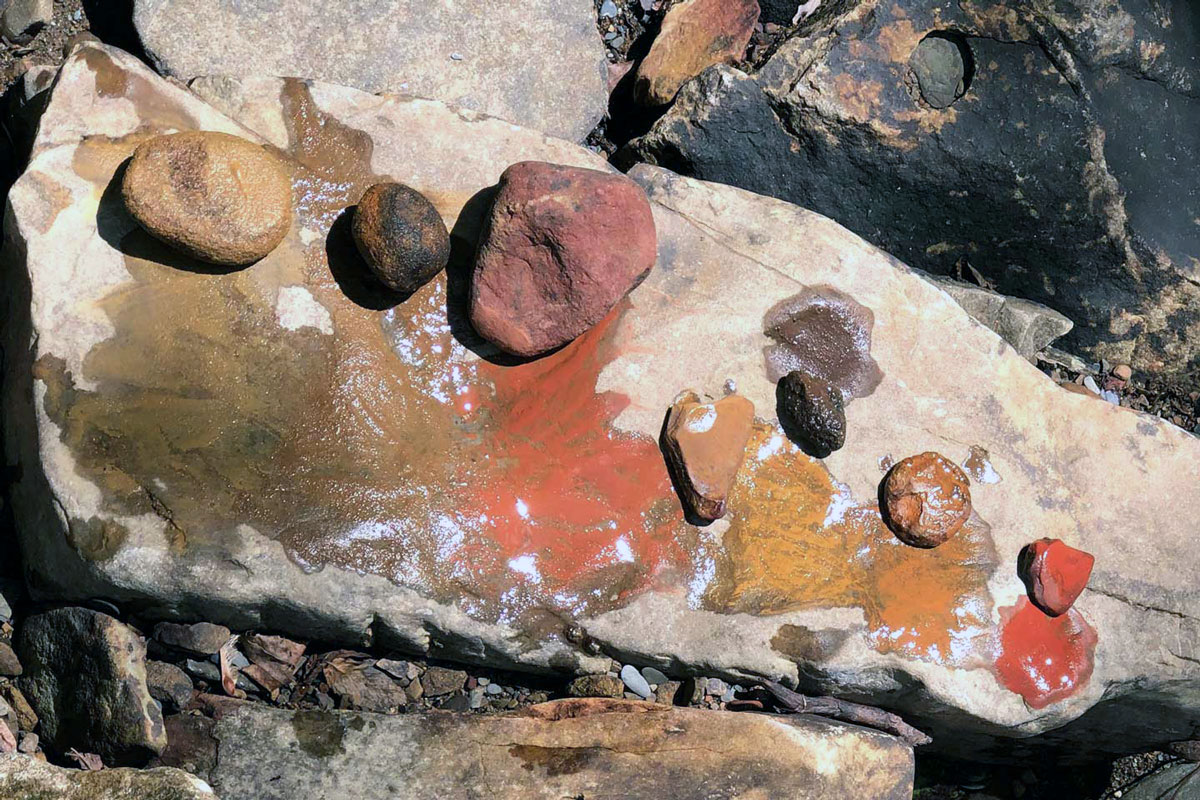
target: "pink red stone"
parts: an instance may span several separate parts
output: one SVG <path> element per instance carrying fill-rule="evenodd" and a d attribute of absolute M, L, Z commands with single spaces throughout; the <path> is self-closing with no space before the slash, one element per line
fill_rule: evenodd
<path fill-rule="evenodd" d="M 693 392 L 685 392 L 678 397 L 670 410 L 663 436 L 664 451 L 685 505 L 698 519 L 711 522 L 724 515 L 728 495 L 733 486 L 744 458 L 746 446 L 751 435 L 754 417 L 754 403 L 739 395 L 733 394 L 711 403 L 705 403 Z"/>
<path fill-rule="evenodd" d="M 652 269 L 657 251 L 655 226 L 649 202 L 639 185 L 622 175 L 540 162 L 520 162 L 504 171 L 476 256 L 471 293 L 471 321 L 478 333 L 508 354 L 535 357 L 570 342 L 600 321 Z"/>
<path fill-rule="evenodd" d="M 710 66 L 736 60 L 743 56 L 759 17 L 760 9 L 757 0 L 685 0 L 672 6 L 666 15 L 648 54 L 639 67 L 634 90 L 637 101 L 648 106 L 664 105 L 671 102 L 684 84 Z"/>
<path fill-rule="evenodd" d="M 939 546 L 956 534 L 971 515 L 971 501 L 968 478 L 957 465 L 935 452 L 928 452 L 905 459 L 893 466 L 885 478 L 882 489 L 882 510 L 886 524 L 901 541 L 915 547 L 930 548 Z"/>
<path fill-rule="evenodd" d="M 1021 576 L 1026 584 L 1030 599 L 1047 614 L 1054 616 L 1065 614 L 1087 585 L 1094 563 L 1094 557 L 1086 552 L 1069 546 L 1060 540 L 1046 538 L 1030 543 L 1022 553 L 1020 566 Z"/>

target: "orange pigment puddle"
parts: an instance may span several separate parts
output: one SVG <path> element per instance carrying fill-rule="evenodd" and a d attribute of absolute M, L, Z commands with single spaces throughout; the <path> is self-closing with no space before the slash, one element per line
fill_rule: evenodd
<path fill-rule="evenodd" d="M 731 525 L 723 540 L 727 561 L 716 565 L 716 576 L 704 599 L 708 608 L 768 615 L 809 608 L 862 607 L 867 621 L 867 636 L 877 650 L 955 666 L 982 665 L 991 659 L 991 597 L 986 582 L 997 562 L 987 525 L 974 516 L 959 534 L 939 548 L 925 550 L 905 546 L 886 528 L 875 505 L 856 503 L 844 488 L 836 485 L 823 465 L 790 444 L 774 426 L 758 425 L 729 504 Z"/>
<path fill-rule="evenodd" d="M 1000 653 L 995 663 L 995 672 L 1002 685 L 1021 696 L 1030 708 L 1039 709 L 1069 697 L 1090 680 L 1094 665 L 1094 651 L 1098 636 L 1083 616 L 1073 609 L 1058 617 L 1048 616 L 1022 595 L 1015 606 L 1001 609 Z"/>

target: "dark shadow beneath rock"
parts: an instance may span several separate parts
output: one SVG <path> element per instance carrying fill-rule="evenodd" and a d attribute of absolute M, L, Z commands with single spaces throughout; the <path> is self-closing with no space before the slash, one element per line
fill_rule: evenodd
<path fill-rule="evenodd" d="M 102 195 L 98 206 L 96 218 L 97 232 L 104 241 L 127 257 L 164 265 L 172 268 L 200 274 L 223 275 L 243 270 L 246 266 L 216 265 L 196 259 L 171 247 L 157 239 L 138 225 L 129 214 L 122 193 L 122 182 L 130 159 L 126 159 L 117 169 Z"/>
<path fill-rule="evenodd" d="M 461 345 L 488 362 L 503 366 L 515 366 L 537 360 L 560 350 L 560 348 L 534 358 L 525 358 L 504 353 L 476 332 L 470 321 L 471 283 L 478 243 L 485 232 L 487 215 L 491 208 L 498 186 L 493 185 L 480 190 L 465 203 L 451 232 L 450 256 L 446 271 L 447 319 L 452 334 Z"/>
<path fill-rule="evenodd" d="M 326 256 L 331 274 L 346 297 L 360 307 L 378 311 L 386 310 L 402 303 L 412 295 L 396 292 L 383 285 L 370 270 L 357 248 L 352 233 L 353 206 L 343 210 L 334 221 L 326 238 Z"/>

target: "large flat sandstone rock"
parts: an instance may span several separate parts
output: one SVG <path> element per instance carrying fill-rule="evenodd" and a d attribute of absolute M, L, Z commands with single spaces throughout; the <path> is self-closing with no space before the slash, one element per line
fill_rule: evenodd
<path fill-rule="evenodd" d="M 531 158 L 605 169 L 593 154 L 565 142 L 435 103 L 278 79 L 224 80 L 207 96 L 291 159 L 298 219 L 279 250 L 248 270 L 215 275 L 150 242 L 126 216 L 112 178 L 139 141 L 158 131 L 201 128 L 255 134 L 117 51 L 90 45 L 66 61 L 44 116 L 29 168 L 10 194 L 7 231 L 15 299 L 6 352 L 9 461 L 23 465 L 14 500 L 34 589 L 44 598 L 103 597 L 156 613 L 538 670 L 604 670 L 608 654 L 643 664 L 741 679 L 763 674 L 902 711 L 947 749 L 980 753 L 1001 739 L 1051 732 L 1080 758 L 1183 738 L 1200 719 L 1200 592 L 1185 565 L 1194 562 L 1200 441 L 1167 423 L 1061 390 L 932 284 L 828 219 L 786 203 L 640 166 L 633 174 L 651 196 L 660 243 L 657 268 L 598 328 L 552 356 L 516 367 L 498 364 L 464 324 L 465 282 L 488 190 L 509 163 Z M 450 272 L 393 309 L 363 285 L 341 213 L 379 176 L 408 183 L 430 196 L 454 234 Z M 702 529 L 686 524 L 657 443 L 666 408 L 687 387 L 718 397 L 729 379 L 756 405 L 758 419 L 724 519 Z M 789 356 L 762 331 L 782 317 L 805 320 L 800 335 L 846 342 L 847 445 L 822 463 L 791 447 L 778 429 L 769 365 Z M 883 528 L 873 502 L 888 462 L 932 449 L 967 467 L 976 511 L 961 536 L 930 552 L 903 547 Z M 1096 572 L 1074 611 L 1049 625 L 1026 606 L 1015 565 L 1023 545 L 1052 536 L 1096 555 Z"/>
<path fill-rule="evenodd" d="M 233 3 L 216 0 L 138 0 L 134 4 L 134 23 L 149 55 L 164 72 L 187 81 L 199 75 L 217 74 L 294 76 L 334 82 L 373 92 L 396 92 L 441 100 L 580 142 L 600 120 L 606 108 L 606 60 L 591 0 L 476 0 L 432 3 L 410 0 L 314 3 L 305 1 Z"/>
<path fill-rule="evenodd" d="M 250 705 L 224 717 L 216 726 L 217 760 L 209 779 L 221 797 L 285 800 L 299 796 L 320 800 L 343 798 L 349 776 L 353 776 L 354 797 L 364 800 L 437 797 L 455 800 L 482 796 L 528 800 L 610 796 L 617 786 L 617 796 L 679 798 L 801 797 L 821 800 L 852 797 L 864 800 L 907 800 L 912 794 L 913 758 L 911 749 L 889 735 L 810 717 L 781 717 L 677 708 L 632 701 L 595 699 L 555 701 L 512 714 L 480 716 L 438 712 L 391 717 L 343 712 L 289 711 Z"/>

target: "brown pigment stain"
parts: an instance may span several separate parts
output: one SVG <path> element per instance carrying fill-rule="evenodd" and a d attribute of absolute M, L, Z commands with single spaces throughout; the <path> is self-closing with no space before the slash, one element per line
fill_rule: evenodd
<path fill-rule="evenodd" d="M 86 46 L 77 51 L 76 58 L 82 58 L 85 64 L 94 74 L 97 94 L 106 99 L 129 99 L 141 118 L 141 128 L 152 128 L 160 133 L 175 130 L 201 129 L 199 121 L 181 108 L 178 99 L 167 95 L 160 86 L 143 76 L 117 65 L 109 55 L 98 47 Z"/>
<path fill-rule="evenodd" d="M 36 185 L 36 193 L 27 194 L 26 197 L 36 197 L 38 204 L 37 208 L 23 214 L 21 219 L 30 221 L 37 233 L 45 234 L 53 225 L 60 213 L 70 205 L 72 197 L 69 190 L 50 176 L 34 170 L 28 170 L 23 177 L 23 181 Z"/>
<path fill-rule="evenodd" d="M 874 504 L 858 504 L 836 487 L 823 465 L 791 446 L 773 426 L 759 424 L 749 446 L 747 460 L 729 502 L 732 523 L 723 540 L 726 559 L 717 561 L 717 573 L 704 600 L 712 610 L 758 614 L 776 614 L 811 608 L 860 607 L 867 618 L 867 639 L 881 652 L 955 666 L 970 666 L 991 660 L 991 599 L 986 582 L 998 562 L 987 525 L 974 516 L 955 539 L 931 551 L 904 546 L 887 530 Z"/>
<path fill-rule="evenodd" d="M 846 401 L 870 395 L 882 380 L 882 372 L 870 354 L 874 316 L 872 311 L 841 292 L 829 287 L 816 287 L 791 296 L 772 307 L 764 316 L 764 333 L 776 343 L 764 349 L 768 378 L 775 383 L 790 371 L 802 370 L 822 379 L 839 389 Z"/>
<path fill-rule="evenodd" d="M 600 747 L 545 747 L 533 745 L 512 745 L 509 750 L 509 754 L 521 760 L 523 769 L 531 772 L 540 768 L 546 777 L 555 777 L 575 774 L 587 768 L 605 749 Z"/>
<path fill-rule="evenodd" d="M 822 663 L 834 655 L 850 634 L 846 631 L 837 629 L 825 629 L 814 631 L 805 626 L 786 624 L 781 626 L 771 641 L 771 647 L 778 652 L 798 662 L 807 663 Z"/>
<path fill-rule="evenodd" d="M 132 280 L 98 302 L 116 332 L 85 356 L 84 375 L 99 391 L 79 390 L 61 362 L 42 360 L 39 376 L 48 384 L 47 407 L 83 471 L 102 488 L 112 513 L 157 513 L 189 548 L 214 548 L 242 522 L 279 541 L 299 564 L 314 568 L 326 564 L 379 574 L 485 618 L 511 620 L 547 608 L 560 616 L 609 609 L 652 586 L 677 584 L 692 568 L 684 544 L 692 534 L 684 525 L 657 444 L 649 437 L 620 434 L 610 427 L 627 398 L 594 390 L 600 369 L 616 355 L 615 314 L 590 333 L 551 357 L 518 367 L 500 367 L 471 358 L 451 334 L 442 277 L 397 307 L 381 312 L 350 302 L 332 271 L 362 270 L 323 235 L 377 177 L 370 168 L 371 140 L 319 112 L 302 83 L 292 81 L 283 90 L 290 119 L 297 225 L 279 249 L 250 269 L 219 275 L 171 251 L 135 227 L 114 192 L 102 191 L 106 238 L 119 244 Z M 286 332 L 274 317 L 279 285 L 301 285 L 331 314 L 333 336 L 308 328 Z M 104 141 L 77 154 L 81 175 L 117 168 L 136 143 Z M 115 551 L 110 534 L 84 550 L 105 558 Z M 306 247 L 299 238 L 302 229 L 320 232 Z"/>

